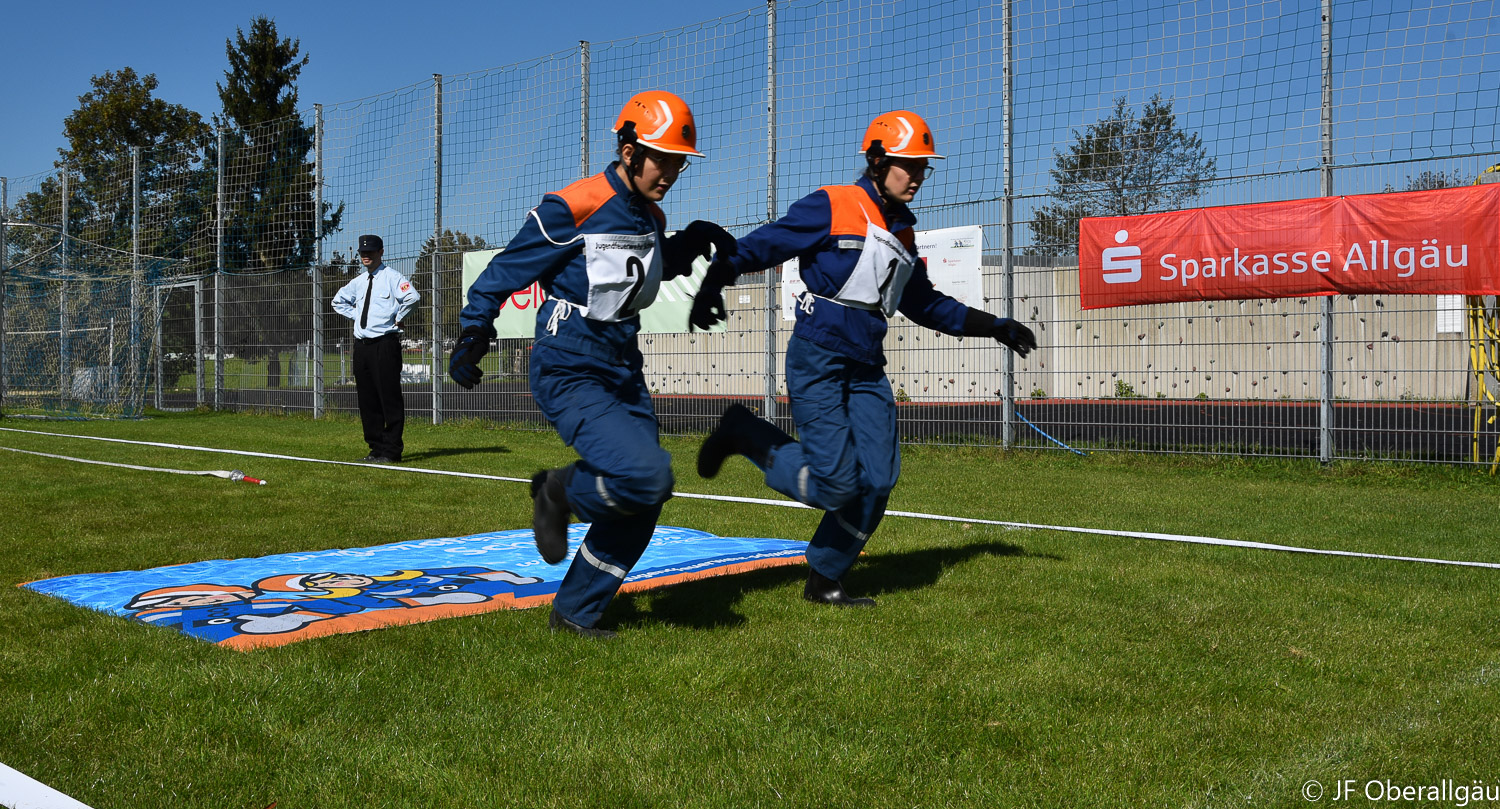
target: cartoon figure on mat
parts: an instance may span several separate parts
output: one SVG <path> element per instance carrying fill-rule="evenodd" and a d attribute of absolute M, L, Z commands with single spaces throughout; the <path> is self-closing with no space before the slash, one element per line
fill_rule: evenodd
<path fill-rule="evenodd" d="M 482 603 L 499 594 L 513 594 L 518 586 L 537 583 L 539 578 L 514 574 L 508 571 L 469 566 L 426 570 L 404 570 L 381 576 L 349 573 L 327 572 L 276 575 L 259 580 L 254 585 L 259 592 L 297 598 L 302 602 L 335 603 L 356 607 L 355 611 L 368 609 L 410 608 L 443 605 Z"/>
<path fill-rule="evenodd" d="M 335 602 L 318 603 L 315 607 L 305 600 L 260 597 L 258 590 L 237 585 L 199 583 L 158 588 L 138 594 L 124 608 L 137 611 L 133 617 L 143 622 L 171 627 L 215 643 L 240 634 L 261 635 L 280 634 L 297 630 L 311 623 L 336 616 L 360 611 L 363 607 Z"/>
<path fill-rule="evenodd" d="M 546 195 L 525 219 L 520 231 L 470 286 L 460 318 L 464 330 L 450 357 L 450 378 L 471 389 L 484 377 L 479 365 L 496 333 L 493 322 L 511 295 L 539 281 L 548 298 L 538 310 L 530 367 L 530 389 L 537 407 L 579 457 L 574 464 L 539 472 L 532 478 L 533 528 L 538 551 L 545 562 L 557 565 L 567 557 L 569 517 L 592 523 L 558 589 L 549 620 L 549 628 L 600 639 L 614 634 L 595 625 L 650 542 L 663 505 L 673 494 L 671 458 L 659 443 L 659 428 L 639 349 L 640 313 L 656 299 L 662 281 L 691 274 L 694 259 L 733 251 L 734 238 L 713 222 L 694 221 L 669 238 L 664 235 L 665 216 L 658 206 L 698 152 L 694 117 L 683 99 L 666 91 L 646 91 L 629 98 L 616 120 L 617 158 L 601 173 Z"/>
<path fill-rule="evenodd" d="M 899 311 L 917 324 L 952 335 L 995 339 L 1023 357 L 1038 345 L 1031 330 L 1021 323 L 967 306 L 935 289 L 914 243 L 915 218 L 908 206 L 932 170 L 930 160 L 940 159 L 929 125 L 917 114 L 900 109 L 874 118 L 863 137 L 864 173 L 854 184 L 822 187 L 792 204 L 784 216 L 738 239 L 736 255 L 716 258 L 694 300 L 690 323 L 703 330 L 725 319 L 722 290 L 741 274 L 761 271 L 798 256 L 807 290 L 798 299 L 795 325 L 785 353 L 785 379 L 799 441 L 740 405 L 730 406 L 699 451 L 698 472 L 707 479 L 715 476 L 729 455 L 743 454 L 763 472 L 768 486 L 800 502 L 826 511 L 806 554 L 810 570 L 803 597 L 814 602 L 849 607 L 873 607 L 874 599 L 849 597 L 840 583 L 883 518 L 901 466 L 894 393 L 884 370 L 883 344 L 889 319 Z"/>

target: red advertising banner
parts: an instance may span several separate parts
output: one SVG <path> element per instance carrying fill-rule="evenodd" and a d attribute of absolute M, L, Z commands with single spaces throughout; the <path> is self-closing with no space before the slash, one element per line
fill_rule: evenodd
<path fill-rule="evenodd" d="M 1080 223 L 1080 290 L 1083 309 L 1170 302 L 1360 294 L 1500 294 L 1500 183 L 1428 191 L 1335 197 L 1190 210 L 1137 216 L 1084 218 Z"/>

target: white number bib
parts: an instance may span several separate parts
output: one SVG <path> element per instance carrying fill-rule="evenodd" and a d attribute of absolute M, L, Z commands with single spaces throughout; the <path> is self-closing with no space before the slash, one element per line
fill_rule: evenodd
<path fill-rule="evenodd" d="M 913 258 L 891 233 L 871 222 L 867 226 L 866 237 L 860 257 L 849 278 L 833 299 L 842 304 L 865 309 L 881 309 L 888 318 L 895 315 L 903 290 L 913 270 Z"/>
<path fill-rule="evenodd" d="M 618 322 L 629 319 L 654 302 L 662 277 L 661 262 L 655 235 L 584 234 L 588 293 L 585 316 L 593 321 Z"/>

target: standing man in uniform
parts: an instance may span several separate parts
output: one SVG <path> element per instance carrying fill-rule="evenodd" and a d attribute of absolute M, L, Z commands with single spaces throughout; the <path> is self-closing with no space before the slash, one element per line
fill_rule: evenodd
<path fill-rule="evenodd" d="M 1038 344 L 1031 330 L 1019 322 L 967 306 L 935 289 L 914 244 L 914 216 L 908 208 L 939 155 L 929 125 L 917 114 L 902 109 L 875 117 L 863 137 L 864 174 L 852 185 L 822 187 L 792 205 L 785 216 L 740 238 L 736 256 L 715 261 L 694 301 L 690 324 L 703 330 L 724 319 L 723 287 L 744 273 L 761 271 L 798 256 L 807 290 L 799 297 L 794 329 L 786 350 L 785 377 L 799 442 L 739 404 L 730 407 L 700 449 L 697 464 L 700 476 L 714 478 L 728 455 L 743 454 L 763 472 L 768 486 L 802 503 L 826 511 L 808 546 L 809 577 L 803 595 L 808 601 L 846 607 L 873 607 L 874 599 L 849 597 L 841 582 L 882 519 L 901 466 L 894 394 L 884 371 L 883 341 L 889 320 L 898 310 L 917 324 L 952 335 L 995 339 L 1023 357 Z"/>
<path fill-rule="evenodd" d="M 332 307 L 338 313 L 354 322 L 353 366 L 364 438 L 371 452 L 361 461 L 371 463 L 396 463 L 401 461 L 403 449 L 404 405 L 401 387 L 401 323 L 421 297 L 406 277 L 383 263 L 383 241 L 378 235 L 361 235 L 358 242 L 359 259 L 366 272 L 348 283 L 333 296 Z"/>
<path fill-rule="evenodd" d="M 554 598 L 549 627 L 591 638 L 607 638 L 615 634 L 595 625 L 646 547 L 674 484 L 670 456 L 659 444 L 659 430 L 638 347 L 639 312 L 654 302 L 661 280 L 690 274 L 695 257 L 732 253 L 734 238 L 712 222 L 695 221 L 670 238 L 664 238 L 664 214 L 658 206 L 697 151 L 695 121 L 687 104 L 672 92 L 646 91 L 631 97 L 616 119 L 617 157 L 603 172 L 548 194 L 527 216 L 519 232 L 473 283 L 460 318 L 463 328 L 450 360 L 450 377 L 470 389 L 483 377 L 478 365 L 496 334 L 492 321 L 512 294 L 539 280 L 548 300 L 538 309 L 529 381 L 535 402 L 563 440 L 579 454 L 577 463 L 536 473 L 531 484 L 535 541 L 544 561 L 555 565 L 567 557 L 570 514 L 591 524 Z"/>

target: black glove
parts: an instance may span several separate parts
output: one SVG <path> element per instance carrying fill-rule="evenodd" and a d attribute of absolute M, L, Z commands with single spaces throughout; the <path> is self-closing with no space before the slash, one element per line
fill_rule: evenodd
<path fill-rule="evenodd" d="M 695 328 L 701 331 L 708 331 L 714 326 L 727 320 L 727 314 L 722 292 L 724 287 L 731 284 L 736 276 L 732 267 L 728 261 L 722 258 L 716 258 L 714 262 L 710 265 L 700 288 L 694 297 L 689 318 L 690 333 Z"/>
<path fill-rule="evenodd" d="M 962 333 L 967 336 L 990 337 L 1007 346 L 1023 359 L 1032 350 L 1038 346 L 1033 332 L 1023 324 L 1010 318 L 1000 318 L 981 310 L 969 309 Z"/>
<path fill-rule="evenodd" d="M 716 287 L 712 288 L 706 285 L 698 291 L 693 300 L 689 318 L 690 332 L 694 329 L 702 331 L 708 331 L 714 326 L 727 320 L 727 315 L 721 288 Z"/>
<path fill-rule="evenodd" d="M 497 334 L 493 327 L 466 326 L 463 330 L 450 355 L 449 374 L 454 381 L 465 389 L 473 389 L 483 377 L 483 373 L 479 366 L 479 361 L 490 351 L 490 340 Z"/>
<path fill-rule="evenodd" d="M 663 276 L 667 280 L 691 274 L 693 261 L 699 257 L 720 259 L 736 255 L 737 243 L 733 236 L 715 223 L 696 219 L 674 235 L 665 239 L 661 245 Z M 711 257 L 710 248 L 715 250 Z"/>

